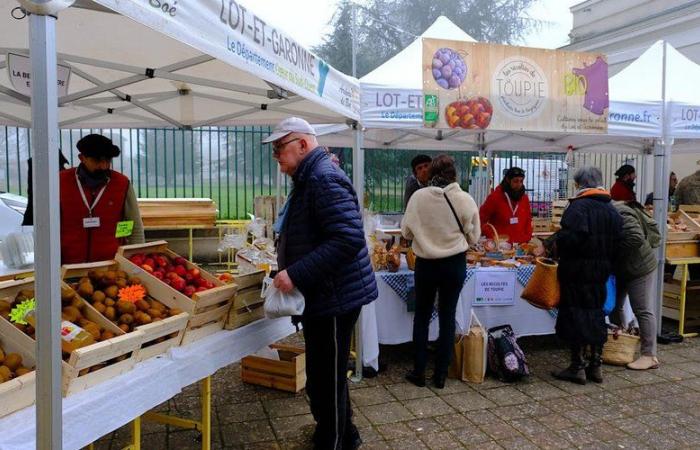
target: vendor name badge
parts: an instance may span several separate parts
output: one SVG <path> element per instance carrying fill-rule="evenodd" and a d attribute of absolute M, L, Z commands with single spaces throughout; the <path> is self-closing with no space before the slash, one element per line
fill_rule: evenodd
<path fill-rule="evenodd" d="M 98 217 L 88 217 L 83 219 L 83 224 L 84 228 L 96 228 L 100 227 L 100 218 Z"/>
<path fill-rule="evenodd" d="M 516 274 L 514 271 L 506 270 L 484 270 L 482 269 L 475 272 L 475 294 L 472 302 L 472 306 L 505 306 L 514 305 Z"/>

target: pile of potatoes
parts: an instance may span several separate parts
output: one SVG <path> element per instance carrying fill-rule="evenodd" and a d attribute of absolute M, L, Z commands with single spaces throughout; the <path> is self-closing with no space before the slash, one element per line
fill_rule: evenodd
<path fill-rule="evenodd" d="M 152 323 L 182 313 L 182 310 L 175 308 L 170 309 L 161 303 L 148 297 L 134 303 L 126 301 L 119 300 L 119 290 L 128 286 L 137 285 L 142 285 L 141 280 L 136 277 L 128 277 L 124 271 L 118 270 L 90 270 L 86 277 L 81 278 L 72 286 L 82 298 L 89 302 L 94 308 L 108 319 L 116 324 L 125 332 L 133 331 L 138 326 Z"/>
<path fill-rule="evenodd" d="M 33 371 L 33 369 L 23 366 L 22 356 L 16 353 L 5 353 L 2 347 L 0 345 L 0 383 L 3 383 L 17 377 L 24 375 Z"/>

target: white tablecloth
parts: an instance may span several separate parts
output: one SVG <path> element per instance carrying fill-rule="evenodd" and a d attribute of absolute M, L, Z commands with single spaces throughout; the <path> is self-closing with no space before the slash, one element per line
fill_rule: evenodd
<path fill-rule="evenodd" d="M 400 298 L 388 284 L 382 280 L 380 274 L 376 274 L 379 295 L 376 301 L 363 307 L 361 316 L 362 326 L 363 364 L 378 370 L 379 344 L 393 345 L 412 341 L 413 313 L 407 311 L 406 302 Z M 517 336 L 545 335 L 554 333 L 556 319 L 547 311 L 536 308 L 520 298 L 523 286 L 516 280 L 514 305 L 504 306 L 474 306 L 474 311 L 484 327 L 489 328 L 510 323 Z M 472 308 L 471 304 L 474 296 L 476 276 L 471 276 L 461 292 L 456 312 L 457 332 L 464 332 L 468 327 Z M 431 323 L 429 333 L 430 340 L 435 340 L 438 336 L 438 322 L 436 318 Z M 629 301 L 625 303 L 627 317 L 632 317 Z M 509 270 L 504 268 L 499 269 L 490 268 L 481 270 Z"/>
<path fill-rule="evenodd" d="M 156 406 L 178 394 L 183 388 L 196 382 L 256 351 L 295 332 L 288 317 L 275 320 L 261 320 L 239 329 L 231 331 L 222 331 L 183 347 L 173 349 L 167 354 L 137 364 L 133 370 L 127 373 L 63 400 L 63 449 L 79 449 L 122 426 Z M 0 450 L 34 450 L 36 446 L 35 407 L 33 406 L 0 419 Z"/>

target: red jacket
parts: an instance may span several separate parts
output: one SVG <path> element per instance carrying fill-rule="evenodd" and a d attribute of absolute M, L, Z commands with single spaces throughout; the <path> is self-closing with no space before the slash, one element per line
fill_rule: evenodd
<path fill-rule="evenodd" d="M 507 235 L 510 243 L 522 243 L 531 241 L 533 231 L 531 210 L 528 196 L 525 193 L 518 202 L 511 202 L 514 209 L 517 208 L 514 216 L 511 210 L 502 187 L 499 185 L 487 198 L 485 202 L 480 209 L 480 218 L 482 226 L 482 234 L 489 238 L 493 238 L 493 231 L 491 227 L 486 224 L 489 223 L 495 227 L 499 235 Z M 513 217 L 517 218 L 517 223 L 511 225 L 511 220 Z"/>
<path fill-rule="evenodd" d="M 83 219 L 89 216 L 89 211 L 82 199 L 76 180 L 76 168 L 61 171 L 59 176 L 60 192 L 61 254 L 62 264 L 73 264 L 113 259 L 119 246 L 123 244 L 124 240 L 115 238 L 117 222 L 122 221 L 124 214 L 124 206 L 129 186 L 129 181 L 127 177 L 112 170 L 110 180 L 101 198 L 93 210 L 93 217 L 99 217 L 101 226 L 94 228 L 84 228 Z M 88 203 L 92 204 L 94 197 L 90 189 L 83 185 L 84 192 Z"/>
<path fill-rule="evenodd" d="M 613 185 L 610 191 L 611 198 L 615 201 L 636 201 L 636 196 L 634 192 L 628 185 L 623 182 L 618 180 Z"/>

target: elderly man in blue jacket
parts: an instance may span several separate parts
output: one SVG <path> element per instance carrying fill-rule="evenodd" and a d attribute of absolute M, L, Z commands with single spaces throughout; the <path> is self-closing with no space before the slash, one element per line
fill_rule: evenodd
<path fill-rule="evenodd" d="M 278 250 L 278 266 L 281 271 L 274 277 L 274 284 L 281 292 L 289 292 L 296 286 L 305 298 L 305 309 L 301 319 L 306 347 L 307 392 L 312 413 L 317 423 L 313 439 L 314 447 L 320 449 L 355 449 L 362 443 L 357 429 L 353 424 L 346 375 L 352 332 L 362 306 L 374 300 L 378 296 L 375 278 L 370 263 L 357 197 L 351 182 L 341 169 L 334 165 L 325 150 L 318 145 L 313 128 L 303 119 L 289 118 L 282 121 L 263 142 L 272 143 L 273 154 L 282 172 L 292 177 L 293 188 L 276 224 L 279 233 Z"/>

